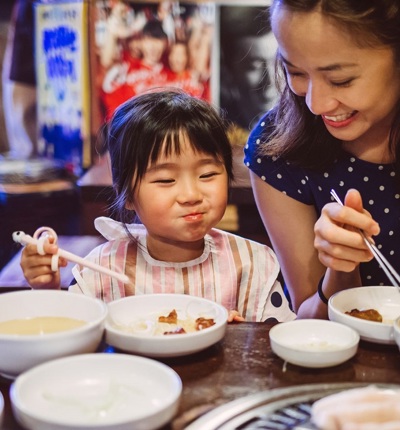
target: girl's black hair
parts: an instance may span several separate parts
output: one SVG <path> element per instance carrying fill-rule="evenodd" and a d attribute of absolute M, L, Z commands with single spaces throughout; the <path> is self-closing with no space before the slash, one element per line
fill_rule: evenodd
<path fill-rule="evenodd" d="M 191 96 L 179 90 L 160 90 L 149 92 L 134 97 L 119 106 L 103 131 L 103 138 L 110 155 L 113 184 L 116 198 L 112 206 L 112 214 L 125 223 L 132 222 L 134 214 L 125 208 L 127 203 L 132 203 L 134 194 L 150 163 L 155 162 L 161 154 L 180 154 L 181 148 L 181 141 L 180 136 L 184 133 L 195 151 L 206 153 L 222 161 L 226 169 L 229 182 L 233 179 L 232 149 L 226 133 L 227 125 L 219 112 L 208 102 Z"/>
<path fill-rule="evenodd" d="M 270 136 L 266 136 L 267 143 L 262 146 L 262 153 L 273 156 L 282 156 L 292 163 L 307 168 L 318 170 L 324 169 L 332 165 L 342 152 L 341 141 L 333 137 L 326 128 L 320 116 L 315 116 L 308 108 L 305 101 L 305 97 L 298 96 L 290 90 L 284 68 L 280 60 L 278 50 L 276 68 L 276 82 L 280 91 L 280 97 L 271 114 L 274 130 Z M 354 41 L 360 46 L 386 46 L 392 49 L 398 66 L 400 79 L 400 0 L 273 0 L 270 10 L 271 19 L 278 6 L 296 12 L 307 12 L 318 10 L 338 26 L 353 35 Z M 399 99 L 391 129 L 389 143 L 390 149 L 395 156 L 395 169 L 400 170 L 400 102 Z"/>

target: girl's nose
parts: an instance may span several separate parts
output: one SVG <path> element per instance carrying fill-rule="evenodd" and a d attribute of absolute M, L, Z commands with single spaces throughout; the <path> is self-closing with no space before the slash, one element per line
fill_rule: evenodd
<path fill-rule="evenodd" d="M 181 182 L 178 193 L 177 200 L 180 204 L 192 204 L 197 203 L 202 200 L 202 195 L 201 191 L 195 181 L 190 180 L 186 180 Z"/>
<path fill-rule="evenodd" d="M 314 83 L 310 81 L 307 90 L 305 97 L 306 103 L 311 112 L 315 115 L 327 114 L 331 112 L 336 109 L 339 104 L 338 100 L 334 96 L 332 89 L 328 84 L 324 83 Z"/>

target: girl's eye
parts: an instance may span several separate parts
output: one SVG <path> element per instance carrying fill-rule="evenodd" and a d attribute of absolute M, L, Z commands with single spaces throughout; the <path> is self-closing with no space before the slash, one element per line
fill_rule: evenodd
<path fill-rule="evenodd" d="M 174 181 L 174 179 L 159 179 L 152 182 L 157 183 L 167 184 L 175 182 Z"/>
<path fill-rule="evenodd" d="M 219 174 L 216 172 L 210 172 L 208 173 L 202 174 L 200 177 L 200 178 L 205 179 L 212 178 L 210 177 L 216 176 Z"/>

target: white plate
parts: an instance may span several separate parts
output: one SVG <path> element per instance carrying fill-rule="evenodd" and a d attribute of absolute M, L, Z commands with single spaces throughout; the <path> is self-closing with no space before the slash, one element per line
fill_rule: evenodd
<path fill-rule="evenodd" d="M 151 357 L 170 357 L 188 355 L 202 350 L 214 344 L 223 338 L 226 331 L 228 312 L 224 307 L 212 301 L 199 297 L 181 294 L 147 294 L 136 296 L 131 296 L 108 303 L 108 316 L 105 323 L 106 343 L 124 351 Z M 130 329 L 136 324 L 145 320 L 153 321 L 161 315 L 167 315 L 174 309 L 176 310 L 180 319 L 203 317 L 213 318 L 215 322 L 213 326 L 192 333 L 165 335 L 156 335 L 146 331 L 138 332 Z"/>
<path fill-rule="evenodd" d="M 338 365 L 350 359 L 356 354 L 360 337 L 356 331 L 344 325 L 327 320 L 313 319 L 305 319 L 280 323 L 272 327 L 269 333 L 271 348 L 274 353 L 287 362 L 304 367 L 317 368 L 329 367 Z"/>
<path fill-rule="evenodd" d="M 354 288 L 341 291 L 335 294 L 329 299 L 328 306 L 328 314 L 330 320 L 339 322 L 353 328 L 359 333 L 362 340 L 382 344 L 395 344 L 393 325 L 397 317 L 400 316 L 400 292 L 396 287 L 390 286 L 368 286 Z M 383 323 L 360 319 L 344 313 L 356 308 L 360 310 L 375 309 L 383 316 Z"/>
<path fill-rule="evenodd" d="M 176 372 L 166 365 L 150 359 L 122 354 L 98 353 L 100 354 L 86 354 L 53 360 L 38 366 L 20 375 L 11 386 L 10 397 L 14 415 L 20 424 L 31 430 L 65 430 L 80 429 L 113 430 L 150 430 L 158 428 L 170 421 L 177 412 L 183 384 Z"/>

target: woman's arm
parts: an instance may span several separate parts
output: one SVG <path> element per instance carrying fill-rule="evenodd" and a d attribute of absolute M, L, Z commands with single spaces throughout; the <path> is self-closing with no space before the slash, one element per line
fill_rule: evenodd
<path fill-rule="evenodd" d="M 345 198 L 345 208 L 335 203 L 325 205 L 319 220 L 314 207 L 303 204 L 287 196 L 260 179 L 255 173 L 250 173 L 251 180 L 258 209 L 280 263 L 285 282 L 292 300 L 293 307 L 299 318 L 327 318 L 327 305 L 321 299 L 317 291 L 317 287 L 323 275 L 322 289 L 323 295 L 328 298 L 337 291 L 361 285 L 358 263 L 371 260 L 372 256 L 356 229 L 361 228 L 369 235 L 379 233 L 379 226 L 363 209 L 359 193 L 352 191 Z M 346 228 L 347 223 L 352 226 Z"/>
<path fill-rule="evenodd" d="M 260 215 L 268 233 L 274 250 L 278 257 L 286 286 L 289 292 L 294 310 L 300 318 L 305 317 L 327 317 L 327 307 L 316 294 L 318 284 L 325 271 L 325 267 L 320 263 L 317 252 L 314 246 L 314 226 L 318 216 L 313 206 L 306 205 L 291 198 L 271 186 L 250 171 L 251 181 L 256 202 Z"/>

